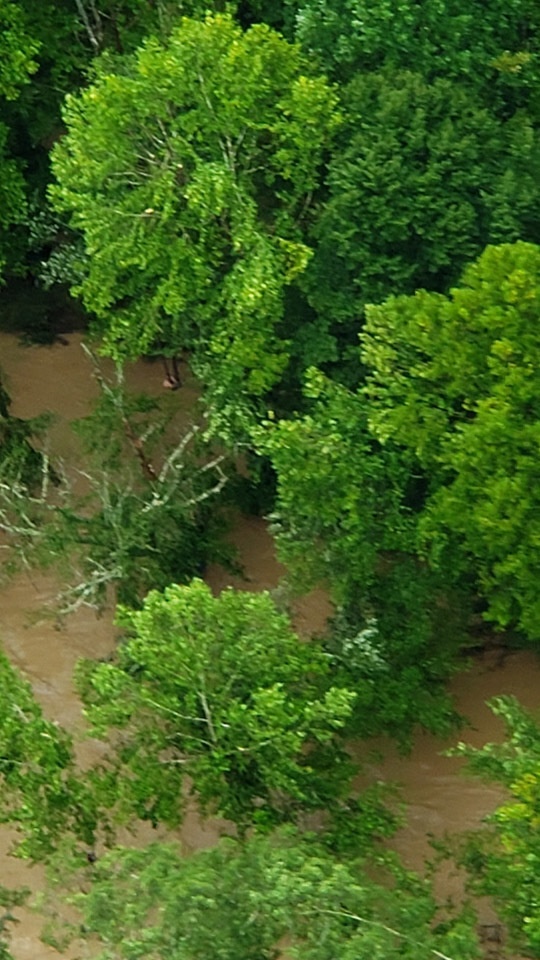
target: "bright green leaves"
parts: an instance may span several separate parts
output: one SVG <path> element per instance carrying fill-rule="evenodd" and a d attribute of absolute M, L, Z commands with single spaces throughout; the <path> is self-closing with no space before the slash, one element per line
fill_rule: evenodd
<path fill-rule="evenodd" d="M 115 663 L 82 665 L 80 686 L 90 720 L 99 736 L 112 727 L 123 731 L 117 745 L 119 805 L 148 818 L 178 821 L 182 814 L 184 776 L 189 776 L 200 806 L 232 819 L 243 829 L 253 823 L 263 826 L 295 817 L 298 809 L 327 807 L 340 796 L 346 784 L 349 768 L 333 739 L 333 733 L 346 723 L 355 694 L 330 686 L 329 660 L 317 646 L 298 641 L 285 615 L 279 613 L 269 595 L 225 591 L 216 599 L 202 581 L 194 581 L 189 587 L 171 586 L 162 593 L 150 592 L 141 611 L 122 611 L 120 620 L 134 635 L 120 646 Z"/>
<path fill-rule="evenodd" d="M 1 787 L 0 822 L 15 823 L 22 836 L 19 853 L 34 860 L 44 859 L 50 855 L 65 834 L 70 831 L 84 842 L 91 843 L 96 824 L 95 808 L 83 781 L 76 777 L 71 738 L 56 724 L 45 720 L 27 682 L 23 680 L 2 653 L 0 657 L 0 783 Z"/>
<path fill-rule="evenodd" d="M 288 358 L 287 343 L 278 341 L 277 329 L 283 313 L 283 292 L 310 257 L 301 236 L 322 157 L 335 123 L 336 96 L 322 79 L 311 78 L 299 51 L 262 24 L 244 34 L 229 18 L 217 17 L 201 22 L 184 20 L 165 46 L 151 40 L 116 74 L 103 65 L 95 83 L 78 97 L 69 99 L 65 115 L 69 133 L 55 149 L 54 169 L 59 183 L 52 193 L 57 207 L 71 213 L 73 225 L 83 230 L 87 253 L 87 271 L 79 290 L 88 309 L 98 317 L 95 329 L 104 336 L 106 350 L 113 356 L 138 356 L 164 342 L 169 349 L 194 348 L 194 364 L 212 384 L 214 404 L 222 408 L 265 393 L 279 377 Z"/>
<path fill-rule="evenodd" d="M 19 4 L 11 0 L 1 0 L 0 5 L 0 95 L 10 100 L 17 97 L 20 87 L 29 81 L 29 77 L 37 70 L 38 66 L 35 58 L 40 49 L 40 44 L 31 34 L 29 29 L 30 24 Z"/>
<path fill-rule="evenodd" d="M 454 753 L 468 758 L 469 769 L 477 776 L 503 784 L 510 795 L 488 819 L 488 827 L 467 838 L 461 859 L 470 872 L 474 890 L 493 897 L 514 938 L 519 953 L 525 952 L 527 956 L 540 957 L 540 929 L 538 907 L 538 892 L 540 881 L 539 835 L 540 831 L 540 730 L 537 720 L 520 706 L 514 697 L 498 697 L 489 704 L 494 713 L 504 720 L 507 736 L 503 743 L 490 743 L 478 750 L 461 743 Z"/>
<path fill-rule="evenodd" d="M 461 284 L 447 298 L 421 291 L 413 297 L 392 298 L 381 306 L 368 308 L 366 329 L 362 336 L 364 360 L 372 370 L 366 386 L 371 429 L 383 444 L 391 440 L 413 453 L 430 478 L 431 496 L 421 522 L 421 534 L 436 563 L 458 563 L 458 570 L 470 569 L 471 558 L 489 607 L 487 615 L 502 627 L 516 622 L 533 639 L 540 637 L 540 611 L 537 598 L 540 533 L 538 522 L 538 447 L 540 408 L 537 379 L 540 350 L 536 324 L 540 305 L 540 251 L 536 246 L 521 243 L 487 249 L 480 259 L 466 270 Z"/>
<path fill-rule="evenodd" d="M 424 883 L 389 860 L 375 863 L 359 858 L 340 864 L 318 843 L 290 832 L 266 838 L 256 837 L 241 844 L 225 839 L 213 850 L 203 851 L 185 859 L 173 845 L 155 844 L 142 851 L 120 849 L 100 860 L 92 870 L 92 887 L 76 897 L 86 931 L 97 936 L 104 948 L 99 958 L 111 956 L 129 960 L 152 956 L 158 960 L 272 960 L 287 944 L 287 955 L 302 960 L 331 960 L 338 956 L 344 960 L 430 960 L 434 955 L 452 960 L 469 960 L 478 955 L 470 916 L 445 916 L 445 922 L 434 926 L 436 906 Z"/>

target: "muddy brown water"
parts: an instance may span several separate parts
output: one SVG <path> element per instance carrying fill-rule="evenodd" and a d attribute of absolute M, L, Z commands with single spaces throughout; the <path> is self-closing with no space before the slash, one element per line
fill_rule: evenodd
<path fill-rule="evenodd" d="M 71 617 L 61 631 L 49 619 L 31 619 L 58 590 L 53 576 L 26 573 L 2 588 L 0 595 L 0 638 L 9 657 L 31 682 L 46 715 L 77 733 L 83 729 L 80 708 L 71 679 L 77 658 L 107 655 L 114 646 L 115 633 L 111 614 L 99 618 L 84 608 Z M 445 758 L 441 753 L 457 739 L 453 737 L 446 743 L 424 734 L 417 735 L 411 755 L 400 757 L 390 742 L 376 742 L 385 759 L 369 761 L 369 777 L 400 783 L 407 806 L 407 821 L 393 842 L 409 867 L 421 870 L 426 856 L 430 856 L 429 838 L 474 827 L 500 801 L 500 791 L 463 776 L 461 760 Z M 77 450 L 67 422 L 88 412 L 97 391 L 91 368 L 81 348 L 79 334 L 68 335 L 67 343 L 44 347 L 22 347 L 14 336 L 0 333 L 0 366 L 5 373 L 15 415 L 28 418 L 49 409 L 57 416 L 52 439 L 54 447 L 68 462 Z M 501 725 L 485 705 L 487 699 L 502 693 L 514 693 L 525 706 L 534 710 L 539 707 L 540 661 L 530 652 L 518 652 L 500 659 L 495 653 L 476 660 L 469 671 L 458 675 L 451 684 L 458 708 L 470 720 L 471 728 L 463 732 L 462 738 L 477 745 L 502 737 Z M 247 590 L 276 589 L 284 571 L 276 559 L 273 544 L 263 520 L 240 519 L 232 535 L 245 570 L 245 578 L 234 577 L 215 567 L 208 572 L 208 582 L 216 592 L 230 584 Z M 39 942 L 40 919 L 27 909 L 16 911 L 19 921 L 12 934 L 12 950 L 15 960 L 51 960 L 60 954 Z M 7 855 L 14 835 L 4 828 L 0 832 L 0 882 L 8 886 L 26 885 L 38 891 L 44 882 L 41 868 L 29 866 Z M 321 633 L 331 609 L 323 591 L 316 591 L 294 607 L 296 625 L 301 633 Z M 191 811 L 180 835 L 186 851 L 212 845 L 220 834 L 220 824 L 203 822 Z M 127 381 L 133 389 L 159 395 L 162 391 L 163 371 L 158 364 L 139 363 L 128 368 Z M 186 386 L 175 395 L 186 414 L 196 400 L 196 385 L 188 378 Z M 448 873 L 438 878 L 440 895 L 459 895 L 461 880 Z M 99 746 L 88 742 L 78 747 L 82 764 L 90 760 Z M 494 919 L 488 905 L 481 905 L 481 920 L 488 924 Z M 144 832 L 132 842 L 147 842 Z M 75 954 L 61 953 L 66 960 Z"/>

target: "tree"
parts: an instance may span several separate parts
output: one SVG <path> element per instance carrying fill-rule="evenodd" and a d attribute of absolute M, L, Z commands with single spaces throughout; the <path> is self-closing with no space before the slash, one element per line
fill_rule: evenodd
<path fill-rule="evenodd" d="M 166 44 L 148 40 L 136 56 L 118 64 L 115 73 L 107 63 L 98 69 L 96 81 L 78 97 L 68 97 L 64 118 L 69 132 L 54 149 L 53 166 L 58 182 L 51 195 L 58 209 L 70 212 L 72 224 L 83 231 L 87 254 L 86 273 L 77 291 L 95 317 L 94 332 L 104 337 L 104 351 L 117 358 L 134 357 L 163 347 L 171 353 L 185 347 L 192 348 L 195 367 L 205 375 L 216 407 L 243 429 L 247 409 L 277 381 L 287 362 L 289 330 L 282 331 L 284 291 L 305 266 L 310 254 L 302 238 L 312 198 L 318 185 L 321 160 L 333 126 L 336 97 L 323 78 L 313 77 L 299 51 L 262 24 L 243 33 L 229 18 L 219 16 L 200 22 L 184 19 Z"/>
<path fill-rule="evenodd" d="M 44 219 L 52 223 L 45 196 L 50 179 L 49 149 L 62 133 L 61 105 L 66 94 L 86 85 L 96 57 L 104 52 L 113 57 L 134 51 L 147 35 L 167 36 L 172 26 L 183 14 L 204 15 L 206 5 L 194 0 L 179 4 L 178 0 L 81 0 L 42 0 L 37 4 L 30 0 L 0 0 L 0 101 L 2 112 L 0 131 L 0 270 L 7 278 L 30 274 L 36 283 L 40 279 L 43 261 L 51 256 L 55 269 L 49 271 L 49 279 L 60 265 L 68 269 L 61 281 L 70 281 L 68 257 L 70 234 L 64 225 L 42 240 L 41 250 L 36 248 Z"/>
<path fill-rule="evenodd" d="M 71 737 L 55 723 L 45 719 L 28 683 L 9 662 L 3 652 L 0 656 L 0 780 L 1 787 L 0 822 L 14 824 L 23 836 L 17 848 L 17 854 L 36 861 L 46 859 L 57 847 L 63 837 L 69 833 L 84 843 L 92 843 L 97 824 L 96 811 L 90 788 L 91 775 L 87 783 L 77 774 Z"/>
<path fill-rule="evenodd" d="M 11 400 L 0 376 L 0 488 L 6 491 L 20 483 L 24 483 L 29 488 L 34 488 L 43 482 L 44 474 L 49 475 L 46 459 L 37 447 L 47 423 L 47 417 L 38 417 L 28 421 L 15 417 L 11 412 Z"/>
<path fill-rule="evenodd" d="M 358 692 L 350 727 L 357 736 L 369 736 L 385 731 L 406 741 L 417 722 L 437 732 L 446 729 L 454 716 L 443 688 L 463 636 L 468 606 L 465 597 L 453 595 L 451 584 L 428 569 L 416 556 L 416 508 L 422 485 L 411 473 L 411 464 L 396 445 L 381 446 L 369 433 L 365 399 L 313 372 L 305 390 L 311 402 L 310 413 L 293 420 L 269 421 L 253 434 L 259 451 L 269 457 L 277 477 L 277 493 L 272 523 L 280 559 L 287 567 L 289 581 L 296 590 L 305 591 L 320 583 L 326 584 L 337 611 L 326 644 L 341 682 Z"/>
<path fill-rule="evenodd" d="M 328 659 L 318 645 L 299 642 L 286 616 L 278 612 L 268 593 L 252 594 L 228 589 L 216 598 L 201 580 L 186 586 L 172 585 L 162 592 L 150 591 L 140 612 L 121 608 L 118 622 L 129 632 L 112 663 L 85 662 L 79 672 L 79 687 L 93 731 L 100 737 L 116 728 L 121 736 L 113 738 L 112 771 L 104 771 L 104 783 L 121 808 L 153 821 L 179 822 L 182 816 L 188 777 L 200 809 L 232 819 L 242 830 L 253 825 L 264 827 L 298 816 L 299 810 L 329 808 L 346 789 L 351 766 L 333 738 L 348 717 L 355 694 L 332 685 Z"/>
<path fill-rule="evenodd" d="M 536 719 L 521 707 L 513 696 L 497 697 L 489 704 L 494 713 L 504 720 L 507 736 L 503 743 L 490 743 L 477 750 L 461 742 L 453 753 L 467 758 L 469 770 L 477 776 L 504 785 L 509 796 L 487 819 L 487 825 L 470 836 L 462 846 L 460 862 L 468 868 L 473 889 L 476 893 L 492 897 L 511 933 L 517 951 L 531 957 L 540 957 L 540 919 L 538 911 L 538 888 L 540 879 L 539 830 L 540 788 L 540 728 Z"/>
<path fill-rule="evenodd" d="M 321 61 L 325 69 L 342 80 L 350 78 L 355 72 L 376 70 L 385 64 L 401 70 L 412 65 L 429 80 L 442 76 L 482 88 L 519 84 L 524 92 L 538 79 L 538 8 L 532 0 L 471 0 L 453 0 L 449 3 L 438 0 L 425 0 L 421 5 L 412 0 L 370 3 L 365 0 L 289 0 L 286 4 L 296 21 L 296 37 L 309 52 Z"/>
<path fill-rule="evenodd" d="M 26 193 L 24 180 L 19 163 L 11 156 L 7 146 L 8 135 L 9 131 L 5 125 L 0 123 L 0 283 L 11 257 L 10 245 L 12 241 L 12 231 L 15 226 L 24 222 L 26 215 Z"/>
<path fill-rule="evenodd" d="M 469 261 L 481 253 L 487 243 L 513 242 L 519 239 L 538 241 L 539 208 L 536 187 L 540 158 L 538 141 L 532 120 L 522 113 L 502 123 L 475 94 L 453 81 L 441 78 L 428 83 L 419 73 L 388 71 L 365 75 L 359 74 L 343 91 L 344 118 L 327 172 L 328 197 L 312 229 L 317 248 L 303 280 L 311 304 L 326 320 L 341 347 L 355 344 L 366 303 L 379 303 L 391 294 L 410 294 L 420 287 L 444 293 Z"/>
<path fill-rule="evenodd" d="M 540 411 L 535 371 L 538 361 L 537 311 L 540 292 L 540 249 L 528 243 L 491 247 L 465 271 L 460 285 L 448 297 L 419 291 L 412 297 L 398 297 L 367 309 L 367 323 L 362 337 L 364 362 L 370 367 L 365 394 L 369 403 L 368 416 L 372 432 L 382 444 L 399 444 L 409 457 L 412 453 L 429 484 L 420 529 L 420 543 L 433 564 L 457 575 L 474 571 L 488 606 L 486 616 L 500 626 L 518 625 L 531 640 L 540 637 L 540 610 L 537 593 L 539 562 L 537 445 Z"/>
<path fill-rule="evenodd" d="M 13 956 L 9 950 L 10 924 L 16 922 L 16 918 L 12 912 L 12 908 L 21 906 L 26 900 L 28 895 L 28 891 L 11 889 L 0 886 L 0 904 L 4 910 L 0 918 L 0 960 L 14 960 Z"/>
<path fill-rule="evenodd" d="M 82 443 L 85 469 L 74 475 L 65 472 L 62 464 L 29 446 L 28 439 L 40 424 L 10 419 L 5 447 L 0 449 L 0 528 L 7 536 L 6 548 L 10 549 L 11 567 L 55 566 L 65 583 L 56 599 L 56 611 L 61 617 L 83 605 L 102 609 L 112 598 L 112 590 L 120 601 L 137 606 L 150 588 L 163 588 L 173 581 L 186 582 L 212 561 L 232 562 L 232 551 L 221 541 L 225 525 L 218 503 L 231 471 L 222 454 L 200 439 L 204 421 L 186 426 L 178 415 L 178 406 L 171 395 L 158 400 L 126 392 L 122 367 L 118 365 L 115 378 L 106 379 L 96 363 L 94 373 L 102 391 L 92 414 L 74 425 Z M 4 468 L 1 462 L 3 448 L 7 452 Z M 47 449 L 42 430 L 41 445 Z"/>
<path fill-rule="evenodd" d="M 30 76 L 39 68 L 35 58 L 40 46 L 30 34 L 30 25 L 26 20 L 24 13 L 19 4 L 11 0 L 1 0 L 0 10 L 0 95 L 9 99 L 14 99 L 18 94 L 20 87 L 29 82 Z"/>
<path fill-rule="evenodd" d="M 143 850 L 114 849 L 90 869 L 78 867 L 78 887 L 87 891 L 72 898 L 79 909 L 87 936 L 97 937 L 103 948 L 94 947 L 93 957 L 127 960 L 151 956 L 157 960 L 272 960 L 287 943 L 287 954 L 302 960 L 329 960 L 338 956 L 346 960 L 370 960 L 374 958 L 418 960 L 472 960 L 479 955 L 471 916 L 463 912 L 436 914 L 437 907 L 426 883 L 403 869 L 393 858 L 362 851 L 342 863 L 334 858 L 319 840 L 302 838 L 291 832 L 252 838 L 242 843 L 223 839 L 217 848 L 184 857 L 174 845 L 153 844 Z"/>

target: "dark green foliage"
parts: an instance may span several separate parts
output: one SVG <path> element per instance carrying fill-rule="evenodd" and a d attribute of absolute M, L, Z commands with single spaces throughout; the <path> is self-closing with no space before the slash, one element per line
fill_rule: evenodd
<path fill-rule="evenodd" d="M 327 646 L 333 656 L 340 682 L 357 691 L 357 699 L 348 729 L 353 736 L 368 737 L 384 732 L 394 737 L 404 749 L 410 746 L 412 735 L 417 725 L 443 737 L 460 721 L 446 688 L 448 680 L 457 669 L 460 646 L 466 641 L 470 600 L 463 590 L 458 591 L 410 554 L 391 558 L 380 557 L 376 572 L 368 588 L 357 585 L 357 596 L 340 610 L 333 623 Z"/>
<path fill-rule="evenodd" d="M 266 429 L 255 432 L 258 446 L 270 459 L 277 475 L 277 499 L 273 523 L 280 558 L 287 566 L 293 585 L 303 591 L 321 582 L 327 585 L 338 611 L 329 643 L 341 681 L 358 693 L 350 726 L 356 735 L 367 736 L 386 730 L 406 742 L 416 722 L 436 731 L 446 730 L 455 717 L 443 690 L 463 634 L 468 606 L 463 596 L 455 594 L 449 581 L 427 569 L 416 555 L 416 510 L 410 460 L 391 444 L 380 446 L 369 433 L 364 399 L 314 373 L 307 390 L 314 401 L 311 413 L 294 421 L 267 422 Z"/>
<path fill-rule="evenodd" d="M 327 172 L 328 196 L 314 231 L 318 246 L 304 281 L 311 303 L 330 326 L 330 331 L 346 346 L 356 338 L 366 303 L 378 303 L 392 293 L 410 293 L 420 287 L 443 292 L 459 276 L 465 264 L 479 254 L 487 243 L 539 239 L 540 210 L 536 185 L 540 169 L 539 143 L 533 124 L 522 114 L 503 124 L 470 91 L 448 80 L 425 81 L 418 73 L 388 72 L 357 76 L 343 93 L 345 120 Z"/>
<path fill-rule="evenodd" d="M 30 420 L 23 420 L 12 415 L 10 411 L 10 398 L 0 379 L 0 488 L 8 493 L 14 488 L 20 485 L 31 490 L 39 486 L 47 478 L 51 476 L 46 460 L 38 448 L 40 438 L 43 434 L 48 420 L 47 416 Z M 0 514 L 0 530 L 1 528 L 1 512 Z"/>
<path fill-rule="evenodd" d="M 537 81 L 539 49 L 538 38 L 539 18 L 538 7 L 534 0 L 423 0 L 422 4 L 413 0 L 344 0 L 288 0 L 287 6 L 296 17 L 296 37 L 323 65 L 325 69 L 343 79 L 350 78 L 355 72 L 376 70 L 385 64 L 397 70 L 413 66 L 427 78 L 444 76 L 484 89 L 501 79 L 503 84 L 516 79 L 524 89 Z"/>
<path fill-rule="evenodd" d="M 413 543 L 414 527 L 404 499 L 408 476 L 407 464 L 399 459 L 392 450 L 383 451 L 370 435 L 362 400 L 314 371 L 309 376 L 306 393 L 314 402 L 310 413 L 296 420 L 268 420 L 264 428 L 254 432 L 257 447 L 270 458 L 277 476 L 277 508 L 273 523 L 282 559 L 290 569 L 293 582 L 306 586 L 327 580 L 331 583 L 333 600 L 340 605 L 347 604 L 372 582 L 378 557 L 381 553 L 407 550 Z"/>
<path fill-rule="evenodd" d="M 0 283 L 6 267 L 13 259 L 11 247 L 13 227 L 24 222 L 26 211 L 26 203 L 25 186 L 21 166 L 16 160 L 11 157 L 7 145 L 9 131 L 5 125 L 0 122 Z"/>

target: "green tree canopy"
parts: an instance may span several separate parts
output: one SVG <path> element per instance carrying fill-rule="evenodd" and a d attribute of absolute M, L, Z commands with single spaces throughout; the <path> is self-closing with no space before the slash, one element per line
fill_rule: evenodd
<path fill-rule="evenodd" d="M 468 89 L 444 78 L 428 82 L 415 72 L 385 72 L 357 76 L 343 92 L 344 118 L 327 172 L 328 198 L 312 231 L 318 244 L 304 280 L 310 302 L 331 325 L 332 332 L 347 345 L 355 340 L 366 303 L 378 303 L 391 294 L 412 293 L 420 287 L 443 292 L 458 278 L 463 267 L 489 243 L 513 242 L 519 239 L 538 241 L 539 206 L 536 185 L 540 164 L 540 151 L 534 124 L 522 113 L 503 123 Z"/>
<path fill-rule="evenodd" d="M 429 494 L 421 524 L 421 536 L 433 562 L 463 571 L 475 571 L 488 605 L 488 616 L 501 626 L 518 625 L 533 639 L 540 638 L 540 611 L 537 587 L 539 564 L 538 444 L 540 415 L 538 314 L 540 302 L 540 248 L 524 243 L 489 248 L 465 272 L 460 285 L 447 297 L 420 291 L 412 297 L 393 297 L 380 306 L 368 307 L 366 328 L 362 336 L 363 358 L 370 370 L 365 393 L 371 430 L 381 443 L 396 443 L 415 458 L 429 485 Z"/>
<path fill-rule="evenodd" d="M 320 59 L 326 69 L 344 79 L 358 71 L 375 70 L 386 64 L 398 69 L 409 68 L 411 64 L 427 78 L 446 76 L 479 87 L 496 83 L 498 79 L 511 83 L 516 80 L 525 88 L 538 79 L 538 8 L 534 0 L 425 0 L 421 4 L 413 0 L 379 0 L 375 3 L 364 0 L 289 0 L 286 4 L 296 21 L 296 37 L 309 51 Z"/>
<path fill-rule="evenodd" d="M 354 694 L 331 684 L 329 659 L 315 644 L 303 643 L 294 635 L 287 617 L 279 613 L 268 593 L 251 594 L 228 589 L 216 598 L 202 581 L 194 581 L 188 586 L 171 586 L 162 593 L 151 591 L 140 611 L 121 610 L 119 622 L 132 634 L 120 645 L 114 663 L 83 663 L 79 675 L 79 685 L 94 732 L 101 736 L 115 728 L 121 731 L 111 762 L 117 765 L 117 774 L 105 774 L 113 802 L 148 819 L 175 822 L 182 818 L 188 776 L 200 808 L 229 818 L 244 828 L 254 824 L 264 827 L 296 816 L 300 809 L 328 808 L 346 789 L 350 767 L 333 738 L 350 714 Z"/>
<path fill-rule="evenodd" d="M 29 81 L 30 76 L 37 70 L 38 66 L 35 58 L 41 46 L 32 35 L 30 25 L 20 4 L 12 0 L 1 0 L 0 7 L 0 96 L 10 99 L 15 98 L 18 94 L 20 87 Z"/>
<path fill-rule="evenodd" d="M 80 874 L 80 886 L 88 891 L 75 897 L 86 932 L 97 937 L 104 948 L 91 954 L 101 960 L 113 955 L 120 960 L 136 960 L 149 956 L 162 960 L 273 960 L 287 943 L 287 955 L 303 960 L 373 960 L 380 957 L 386 960 L 472 960 L 478 955 L 471 915 L 436 913 L 437 907 L 426 883 L 402 868 L 389 857 L 372 858 L 360 855 L 344 864 L 335 860 L 321 844 L 288 833 L 267 838 L 256 837 L 243 843 L 223 839 L 217 848 L 185 858 L 173 845 L 154 844 L 143 850 L 116 849 Z"/>
<path fill-rule="evenodd" d="M 540 807 L 540 727 L 536 718 L 522 707 L 513 696 L 497 697 L 489 704 L 494 713 L 504 719 L 506 737 L 503 743 L 490 743 L 479 749 L 461 743 L 454 752 L 458 755 L 467 757 L 469 770 L 477 776 L 504 785 L 509 796 L 487 819 L 487 825 L 470 836 L 463 848 L 461 860 L 469 871 L 475 893 L 493 897 L 502 917 L 508 925 L 517 951 L 534 958 L 540 957 L 540 917 L 538 909 L 538 892 L 540 881 L 539 813 Z"/>
<path fill-rule="evenodd" d="M 463 624 L 447 582 L 418 561 L 416 553 L 416 506 L 421 486 L 398 445 L 381 446 L 369 432 L 365 399 L 313 372 L 306 390 L 312 405 L 309 413 L 295 420 L 270 421 L 254 434 L 259 450 L 269 457 L 277 476 L 277 494 L 273 522 L 279 557 L 286 564 L 293 587 L 303 591 L 323 582 L 328 588 L 337 610 L 328 647 L 343 683 L 358 692 L 351 725 L 356 735 L 367 736 L 385 731 L 406 740 L 416 723 L 437 731 L 445 728 L 453 716 L 443 689 L 457 648 L 463 636 Z M 467 606 L 460 595 L 459 602 L 465 621 Z"/>
<path fill-rule="evenodd" d="M 84 277 L 78 289 L 87 308 L 95 315 L 94 332 L 103 336 L 105 351 L 116 357 L 137 356 L 163 346 L 169 351 L 191 347 L 199 370 L 208 370 L 215 404 L 241 423 L 243 398 L 261 396 L 275 383 L 287 362 L 290 331 L 282 330 L 284 289 L 305 266 L 310 254 L 302 238 L 311 199 L 318 185 L 322 154 L 334 123 L 335 95 L 322 78 L 314 77 L 298 49 L 261 24 L 244 33 L 226 17 L 208 18 L 203 22 L 184 20 L 165 45 L 151 40 L 114 72 L 105 63 L 92 86 L 79 96 L 68 98 L 65 116 L 68 133 L 54 150 L 53 167 L 59 183 L 51 193 L 57 208 L 71 213 L 72 224 L 83 231 L 87 255 Z"/>
<path fill-rule="evenodd" d="M 85 842 L 91 844 L 96 826 L 96 813 L 88 786 L 77 774 L 71 737 L 55 723 L 45 719 L 28 683 L 10 663 L 2 652 L 0 659 L 0 822 L 15 824 L 21 835 L 18 853 L 33 860 L 46 859 L 57 847 L 67 832 Z"/>

